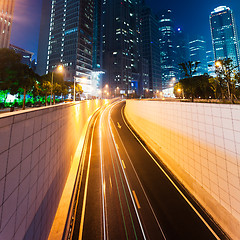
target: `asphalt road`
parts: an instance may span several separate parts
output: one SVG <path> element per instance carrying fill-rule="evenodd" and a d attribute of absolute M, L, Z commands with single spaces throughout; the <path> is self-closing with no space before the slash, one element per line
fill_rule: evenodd
<path fill-rule="evenodd" d="M 84 165 L 83 176 L 84 181 L 81 185 L 80 198 L 77 214 L 78 214 L 73 236 L 73 239 L 153 239 L 196 240 L 227 239 L 226 235 L 220 229 L 207 215 L 182 186 L 178 182 L 158 159 L 135 134 L 127 123 L 124 117 L 123 110 L 125 102 L 110 105 L 103 110 L 96 119 L 91 129 L 91 133 L 88 141 L 86 160 Z"/>

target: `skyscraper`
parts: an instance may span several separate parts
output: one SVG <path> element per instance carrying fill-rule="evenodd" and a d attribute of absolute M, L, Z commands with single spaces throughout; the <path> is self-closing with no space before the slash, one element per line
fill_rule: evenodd
<path fill-rule="evenodd" d="M 10 43 L 9 48 L 14 50 L 17 53 L 21 55 L 21 63 L 28 65 L 30 68 L 32 65 L 32 58 L 34 54 L 34 53 L 31 52 L 16 46 L 12 44 L 11 45 Z"/>
<path fill-rule="evenodd" d="M 93 44 L 93 69 L 96 70 L 101 68 L 102 66 L 102 10 L 103 0 L 94 0 L 94 19 Z"/>
<path fill-rule="evenodd" d="M 48 47 L 49 39 L 50 22 L 51 16 L 51 1 L 47 0 L 43 0 L 42 3 L 41 21 L 40 28 L 39 39 L 38 48 L 37 63 L 37 67 L 36 72 L 41 76 L 45 74 L 46 74 L 47 68 Z"/>
<path fill-rule="evenodd" d="M 84 0 L 74 1 L 60 0 L 56 1 L 52 0 L 50 8 L 50 17 L 48 35 L 48 41 L 46 65 L 46 72 L 52 72 L 60 63 L 64 66 L 65 79 L 71 81 L 75 78 L 82 86 L 85 94 L 90 94 L 92 90 L 91 74 L 92 72 L 92 57 L 93 35 L 93 24 L 94 0 Z M 46 6 L 45 8 L 47 13 L 49 1 L 45 1 Z"/>
<path fill-rule="evenodd" d="M 208 73 L 209 75 L 214 77 L 216 75 L 215 72 L 215 64 L 213 52 L 214 51 L 210 50 L 206 52 L 207 63 L 208 67 Z"/>
<path fill-rule="evenodd" d="M 131 1 L 113 0 L 111 1 L 103 0 L 103 69 L 105 70 L 104 79 L 104 85 L 109 84 L 111 95 L 117 88 L 122 93 L 127 93 L 132 90 L 134 86 L 136 87 L 139 81 L 139 35 L 137 19 L 138 13 L 138 5 L 139 1 Z"/>
<path fill-rule="evenodd" d="M 142 58 L 146 59 L 148 63 L 149 71 L 148 70 L 149 78 L 149 90 L 153 93 L 157 91 L 162 89 L 161 75 L 160 62 L 160 58 L 159 35 L 159 31 L 158 27 L 159 21 L 158 17 L 153 13 L 152 12 L 150 8 L 146 7 L 142 9 L 141 22 L 141 32 Z"/>
<path fill-rule="evenodd" d="M 211 12 L 210 19 L 210 23 L 212 39 L 213 48 L 215 61 L 219 59 L 224 59 L 224 58 L 228 59 L 228 58 L 233 60 L 233 65 L 238 67 L 240 69 L 239 43 L 238 39 L 237 30 L 234 17 L 232 10 L 228 7 L 224 6 L 220 6 L 220 7 L 215 8 L 213 12 Z"/>
<path fill-rule="evenodd" d="M 189 42 L 190 54 L 190 60 L 194 62 L 199 62 L 199 64 L 197 67 L 196 72 L 194 75 L 196 76 L 203 75 L 206 73 L 208 73 L 207 63 L 206 52 L 206 42 L 202 36 L 198 36 L 194 38 Z"/>
<path fill-rule="evenodd" d="M 184 33 L 181 28 L 178 28 L 176 32 L 176 60 L 179 71 L 178 74 L 178 78 L 181 79 L 185 77 L 184 73 L 182 72 L 180 67 L 179 64 L 184 63 L 190 61 L 190 57 L 189 42 L 188 36 Z"/>
<path fill-rule="evenodd" d="M 9 46 L 11 33 L 13 16 L 15 1 L 16 0 L 0 0 L 0 48 L 8 48 Z"/>
<path fill-rule="evenodd" d="M 176 60 L 176 43 L 175 39 L 176 35 L 174 27 L 174 24 L 171 10 L 166 10 L 159 13 L 159 32 L 160 56 L 161 64 L 160 66 L 161 70 L 162 88 L 164 89 L 169 88 L 169 84 L 172 79 L 177 77 L 178 73 L 178 68 Z"/>

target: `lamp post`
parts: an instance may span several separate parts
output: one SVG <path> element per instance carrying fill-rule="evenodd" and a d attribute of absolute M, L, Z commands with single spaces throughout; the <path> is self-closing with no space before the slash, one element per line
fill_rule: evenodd
<path fill-rule="evenodd" d="M 53 91 L 53 80 L 54 76 L 52 75 L 54 75 L 54 71 L 52 71 L 51 86 L 51 94 L 50 105 L 52 105 Z M 58 68 L 57 66 L 56 71 L 61 72 L 63 71 L 63 66 L 62 65 L 58 65 Z"/>

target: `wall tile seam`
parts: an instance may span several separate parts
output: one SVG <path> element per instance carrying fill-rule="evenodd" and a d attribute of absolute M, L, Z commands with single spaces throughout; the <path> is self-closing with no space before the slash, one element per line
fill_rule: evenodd
<path fill-rule="evenodd" d="M 6 161 L 7 161 L 5 172 L 5 178 L 2 179 L 4 179 L 3 192 L 2 199 L 0 199 L 0 203 L 1 205 L 1 202 L 3 207 L 5 193 L 7 174 L 8 164 L 10 151 L 8 151 L 7 157 Z M 8 146 L 8 149 L 10 149 L 11 140 L 12 134 L 12 130 L 13 126 L 11 123 L 10 134 Z M 1 230 L 3 212 L 3 208 L 0 214 L 0 228 Z"/>
<path fill-rule="evenodd" d="M 13 220 L 10 218 L 14 217 L 14 214 L 16 219 L 17 205 L 16 203 L 16 207 L 12 214 L 9 218 L 5 225 L 6 226 L 1 226 L 0 230 L 1 229 L 3 230 L 1 231 L 0 232 L 0 233 L 5 229 L 10 221 L 11 220 Z M 2 212 L 3 212 L 4 207 L 3 205 Z M 11 196 L 13 194 L 12 192 Z"/>

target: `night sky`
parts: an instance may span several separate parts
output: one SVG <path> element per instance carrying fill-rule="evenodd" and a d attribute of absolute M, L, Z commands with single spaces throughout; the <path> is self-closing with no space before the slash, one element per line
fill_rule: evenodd
<path fill-rule="evenodd" d="M 179 27 L 184 31 L 190 35 L 203 35 L 206 39 L 208 43 L 208 48 L 211 48 L 210 32 L 209 21 L 209 15 L 212 10 L 216 7 L 222 5 L 228 6 L 233 10 L 238 28 L 240 29 L 240 0 L 167 0 L 163 1 L 159 0 L 146 0 L 147 4 L 154 9 L 156 13 L 162 9 L 171 9 L 173 13 L 177 27 Z M 11 43 L 34 53 L 35 59 L 37 55 L 37 51 L 39 34 L 41 14 L 41 10 L 42 0 L 16 0 L 13 28 L 12 29 Z"/>

